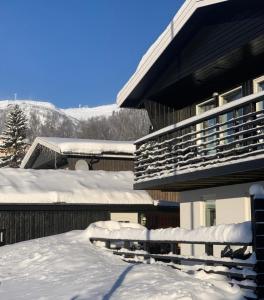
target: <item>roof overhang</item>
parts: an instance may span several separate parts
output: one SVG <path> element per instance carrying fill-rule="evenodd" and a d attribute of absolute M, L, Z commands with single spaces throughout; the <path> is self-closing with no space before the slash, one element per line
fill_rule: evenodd
<path fill-rule="evenodd" d="M 133 107 L 138 106 L 137 100 L 133 95 L 136 89 L 142 90 L 145 88 L 139 87 L 143 80 L 159 59 L 164 52 L 175 38 L 179 35 L 180 32 L 196 11 L 205 7 L 211 6 L 212 5 L 230 1 L 231 0 L 186 0 L 173 19 L 165 30 L 156 41 L 149 49 L 140 62 L 138 68 L 118 94 L 116 100 L 119 107 Z"/>

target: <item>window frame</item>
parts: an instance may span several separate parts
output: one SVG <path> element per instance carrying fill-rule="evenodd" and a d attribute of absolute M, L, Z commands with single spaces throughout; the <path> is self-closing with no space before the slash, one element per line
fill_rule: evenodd
<path fill-rule="evenodd" d="M 226 92 L 219 95 L 219 107 L 224 105 L 229 103 L 224 103 L 224 96 L 225 96 L 239 90 L 241 90 L 242 94 L 241 92 L 242 96 L 240 97 L 243 97 L 243 86 L 241 85 L 233 89 L 226 91 Z"/>

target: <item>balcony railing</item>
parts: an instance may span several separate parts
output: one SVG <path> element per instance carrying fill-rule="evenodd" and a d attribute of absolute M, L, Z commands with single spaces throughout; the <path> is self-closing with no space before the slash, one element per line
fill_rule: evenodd
<path fill-rule="evenodd" d="M 244 161 L 251 159 L 264 157 L 264 92 L 260 92 L 234 101 L 178 123 L 167 127 L 151 134 L 135 142 L 137 147 L 135 161 L 135 182 L 137 183 L 187 173 Z"/>

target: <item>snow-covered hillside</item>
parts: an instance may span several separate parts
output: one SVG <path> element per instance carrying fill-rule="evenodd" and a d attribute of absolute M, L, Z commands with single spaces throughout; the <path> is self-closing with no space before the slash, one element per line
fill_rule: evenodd
<path fill-rule="evenodd" d="M 112 115 L 114 111 L 115 112 L 119 110 L 119 109 L 116 104 L 109 104 L 111 105 L 106 105 L 95 107 L 87 107 L 71 108 L 63 109 L 64 113 L 68 115 L 79 120 L 87 120 L 94 117 L 108 117 Z"/>
<path fill-rule="evenodd" d="M 78 136 L 78 132 L 80 131 L 80 121 L 86 121 L 94 117 L 110 117 L 114 111 L 118 111 L 117 105 L 107 105 L 91 108 L 87 107 L 63 109 L 57 107 L 50 102 L 26 100 L 0 100 L 0 132 L 3 130 L 5 117 L 12 105 L 18 104 L 27 116 L 28 120 L 28 124 L 30 131 L 30 136 L 33 138 L 40 135 L 45 136 L 53 136 L 74 137 Z"/>
<path fill-rule="evenodd" d="M 105 105 L 96 107 L 90 107 L 68 108 L 64 109 L 58 108 L 50 102 L 39 101 L 27 100 L 0 100 L 0 110 L 4 110 L 8 109 L 8 106 L 16 104 L 20 105 L 25 112 L 29 116 L 33 112 L 37 112 L 44 123 L 45 123 L 47 116 L 48 112 L 55 112 L 63 117 L 67 117 L 73 121 L 82 120 L 87 120 L 94 117 L 103 117 L 103 116 L 107 117 L 111 116 L 114 112 L 119 110 L 116 104 Z"/>
<path fill-rule="evenodd" d="M 0 299 L 11 300 L 30 300 L 34 299 L 57 300 L 67 299 L 84 300 L 107 300 L 111 299 L 126 300 L 130 299 L 145 300 L 149 299 L 156 300 L 190 299 L 203 300 L 232 300 L 244 299 L 238 286 L 228 284 L 224 276 L 218 275 L 212 275 L 201 272 L 191 275 L 182 272 L 168 267 L 154 264 L 150 265 L 135 265 L 126 263 L 111 254 L 92 245 L 82 232 L 75 231 L 69 233 L 20 243 L 0 248 Z"/>

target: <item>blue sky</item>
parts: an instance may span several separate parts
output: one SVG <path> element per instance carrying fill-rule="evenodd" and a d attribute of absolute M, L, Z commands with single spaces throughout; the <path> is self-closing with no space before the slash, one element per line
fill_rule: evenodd
<path fill-rule="evenodd" d="M 92 106 L 114 103 L 116 94 L 134 71 L 141 57 L 164 29 L 175 14 L 184 0 L 22 0 L 0 0 L 0 99 L 13 99 L 16 92 L 19 99 L 36 99 L 49 101 L 60 107 L 74 107 L 80 104 Z"/>

